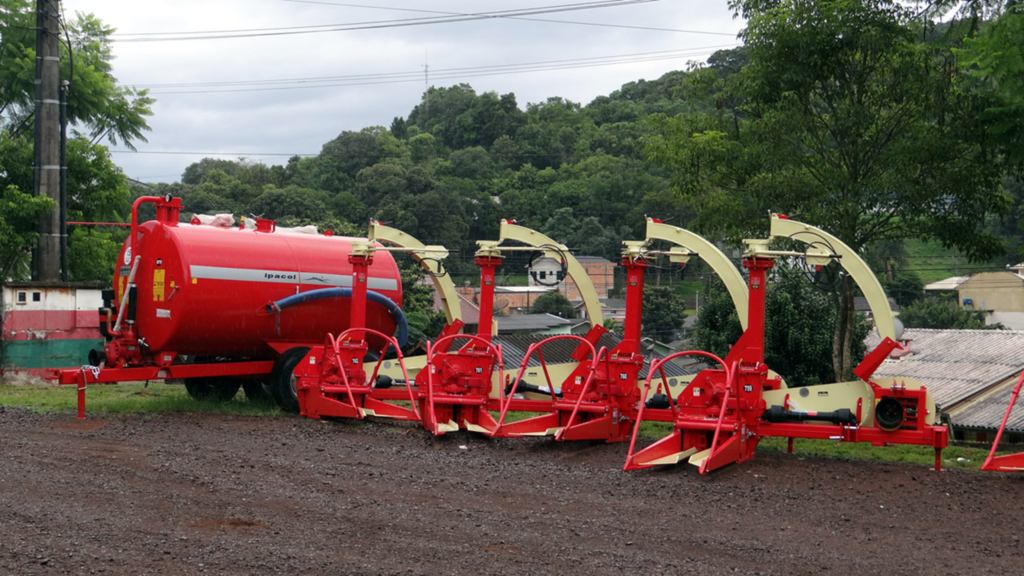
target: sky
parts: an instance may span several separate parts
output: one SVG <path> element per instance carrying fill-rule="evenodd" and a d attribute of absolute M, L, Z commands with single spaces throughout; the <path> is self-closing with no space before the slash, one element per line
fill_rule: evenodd
<path fill-rule="evenodd" d="M 353 0 L 62 0 L 68 19 L 76 12 L 91 13 L 115 29 L 113 73 L 121 84 L 149 89 L 156 102 L 146 142 L 136 142 L 137 152 L 111 146 L 114 160 L 130 178 L 147 182 L 177 182 L 186 166 L 207 156 L 283 165 L 291 155 L 316 155 L 324 144 L 345 130 L 357 131 L 370 126 L 389 126 L 396 116 L 406 117 L 421 100 L 426 86 L 446 87 L 468 82 L 476 92 L 514 93 L 521 108 L 554 96 L 585 104 L 632 81 L 656 79 L 668 71 L 684 69 L 689 61 L 703 61 L 716 50 L 736 47 L 743 22 L 734 18 L 725 1 L 666 0 Z"/>

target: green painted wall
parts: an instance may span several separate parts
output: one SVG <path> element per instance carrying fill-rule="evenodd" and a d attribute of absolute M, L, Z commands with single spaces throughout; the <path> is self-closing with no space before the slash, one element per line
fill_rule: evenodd
<path fill-rule="evenodd" d="M 62 339 L 60 340 L 8 340 L 3 342 L 5 367 L 12 370 L 75 367 L 87 364 L 88 352 L 93 349 L 103 349 L 103 339 Z"/>

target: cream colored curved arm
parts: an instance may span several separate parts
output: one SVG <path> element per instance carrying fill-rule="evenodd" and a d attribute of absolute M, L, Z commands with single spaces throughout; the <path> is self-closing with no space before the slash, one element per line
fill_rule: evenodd
<path fill-rule="evenodd" d="M 748 291 L 746 282 L 740 272 L 718 248 L 702 237 L 684 229 L 656 222 L 649 217 L 647 221 L 646 237 L 648 241 L 656 239 L 674 243 L 696 253 L 709 265 L 722 280 L 733 301 L 742 328 L 746 331 L 748 319 Z"/>
<path fill-rule="evenodd" d="M 505 220 L 501 220 L 499 241 L 513 240 L 538 248 L 548 245 L 558 247 L 558 259 L 562 256 L 566 258 L 567 271 L 579 290 L 584 304 L 591 327 L 603 326 L 603 318 L 600 303 L 595 289 L 586 271 L 568 251 L 567 247 L 534 230 L 513 224 Z"/>
<path fill-rule="evenodd" d="M 378 222 L 371 221 L 369 231 L 369 240 L 386 242 L 400 247 L 412 249 L 409 253 L 413 260 L 419 264 L 423 269 L 431 273 L 430 277 L 436 288 L 442 303 L 448 324 L 456 320 L 461 320 L 461 307 L 454 283 L 449 275 L 441 273 L 439 260 L 447 256 L 432 251 L 429 255 L 431 259 L 424 259 L 428 253 L 416 249 L 427 249 L 425 245 L 410 235 L 394 228 L 382 225 Z"/>
<path fill-rule="evenodd" d="M 815 227 L 791 220 L 780 218 L 776 214 L 772 214 L 770 232 L 770 236 L 789 238 L 813 245 L 819 250 L 824 249 L 840 256 L 839 263 L 854 279 L 866 298 L 881 338 L 896 338 L 892 311 L 885 293 L 877 278 L 868 266 L 855 251 L 833 236 Z"/>

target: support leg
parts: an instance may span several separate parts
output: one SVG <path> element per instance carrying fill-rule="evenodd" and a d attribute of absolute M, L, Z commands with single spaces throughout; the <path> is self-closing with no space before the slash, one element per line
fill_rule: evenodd
<path fill-rule="evenodd" d="M 77 419 L 85 419 L 85 401 L 86 379 L 86 374 L 85 369 L 81 369 L 78 375 L 77 394 L 77 404 L 78 410 Z"/>

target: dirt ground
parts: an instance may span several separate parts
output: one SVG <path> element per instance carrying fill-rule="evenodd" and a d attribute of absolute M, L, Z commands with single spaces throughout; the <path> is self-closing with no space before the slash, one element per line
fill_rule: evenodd
<path fill-rule="evenodd" d="M 1024 477 L 974 472 L 937 472 L 915 465 L 824 460 L 774 453 L 700 477 L 691 467 L 623 473 L 624 445 L 559 444 L 543 439 L 493 440 L 461 433 L 437 439 L 409 424 L 314 421 L 297 417 L 241 417 L 205 414 L 148 415 L 78 421 L 71 415 L 42 415 L 0 406 L 0 574 L 683 574 L 1011 574 L 1020 571 Z"/>

